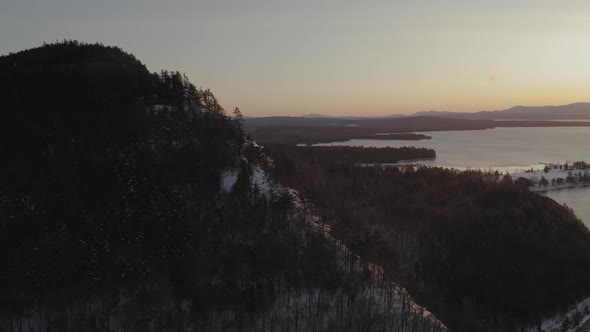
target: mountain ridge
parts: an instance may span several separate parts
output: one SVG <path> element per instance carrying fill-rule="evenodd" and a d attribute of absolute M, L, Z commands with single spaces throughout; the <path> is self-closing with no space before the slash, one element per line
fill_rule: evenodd
<path fill-rule="evenodd" d="M 454 118 L 480 120 L 501 120 L 505 119 L 520 120 L 543 120 L 590 119 L 590 102 L 575 102 L 570 104 L 560 105 L 554 105 L 532 106 L 518 105 L 506 109 L 485 111 L 469 112 L 438 111 L 434 110 L 426 111 L 421 111 L 409 114 L 392 114 L 381 116 L 337 116 L 318 114 L 313 113 L 300 116 L 289 116 L 292 118 L 302 118 L 315 119 L 319 118 L 330 119 L 369 119 L 392 118 L 402 118 L 422 116 L 447 117 Z M 267 117 L 249 117 L 250 119 L 273 118 L 271 115 Z"/>

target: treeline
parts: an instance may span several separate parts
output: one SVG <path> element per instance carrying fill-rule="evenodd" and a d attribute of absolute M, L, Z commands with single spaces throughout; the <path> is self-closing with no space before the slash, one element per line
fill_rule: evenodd
<path fill-rule="evenodd" d="M 436 158 L 436 153 L 434 150 L 425 148 L 405 147 L 396 148 L 388 147 L 378 148 L 374 147 L 332 146 L 303 146 L 281 145 L 268 145 L 264 147 L 269 150 L 275 160 L 278 159 L 282 167 L 275 170 L 278 172 L 288 172 L 294 169 L 293 158 L 299 161 L 316 162 L 341 162 L 363 164 L 372 164 L 376 163 L 387 164 L 396 163 L 404 160 L 427 159 L 432 159 Z"/>
<path fill-rule="evenodd" d="M 0 80 L 5 110 L 0 116 L 0 154 L 4 157 L 0 180 L 0 327 L 2 331 L 183 330 L 221 331 L 230 330 L 280 331 L 343 330 L 441 331 L 442 326 L 414 307 L 408 296 L 383 279 L 372 278 L 368 264 L 332 240 L 311 221 L 306 205 L 295 205 L 294 196 L 285 191 L 264 191 L 256 182 L 258 161 L 264 154 L 244 137 L 240 112 L 230 117 L 209 91 L 198 89 L 177 71 L 151 74 L 137 59 L 117 48 L 68 41 L 0 57 Z M 221 190 L 225 170 L 238 174 L 229 191 Z"/>
<path fill-rule="evenodd" d="M 538 187 L 539 189 L 551 187 L 558 187 L 566 185 L 579 185 L 590 184 L 590 173 L 587 171 L 567 171 L 564 177 L 555 177 L 548 179 L 543 175 L 540 176 L 540 178 L 534 176 L 529 178 L 521 177 L 514 180 L 517 182 L 530 187 Z"/>
<path fill-rule="evenodd" d="M 388 134 L 378 133 L 380 134 L 364 135 L 356 135 L 350 138 L 353 139 L 364 139 L 387 140 L 415 140 L 430 139 L 433 137 L 426 135 L 422 134 L 410 133 L 386 133 Z"/>
<path fill-rule="evenodd" d="M 528 192 L 527 188 L 509 181 L 495 181 L 493 174 L 471 171 L 461 172 L 441 168 L 413 167 L 357 167 L 359 160 L 335 161 L 302 156 L 298 150 L 275 151 L 270 149 L 275 159 L 274 174 L 280 182 L 304 192 L 310 200 L 317 204 L 325 220 L 332 228 L 334 236 L 346 243 L 363 257 L 384 267 L 386 274 L 406 287 L 419 301 L 433 311 L 455 331 L 514 331 L 527 324 L 535 325 L 543 316 L 554 314 L 590 294 L 587 281 L 590 276 L 590 234 L 584 225 L 566 208 L 547 198 Z"/>

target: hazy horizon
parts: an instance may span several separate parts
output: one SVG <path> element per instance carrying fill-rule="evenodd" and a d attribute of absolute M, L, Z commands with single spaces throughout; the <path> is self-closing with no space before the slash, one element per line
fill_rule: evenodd
<path fill-rule="evenodd" d="M 467 112 L 504 109 L 519 105 L 560 105 L 584 101 L 590 88 L 590 36 L 585 32 L 590 30 L 590 3 L 579 1 L 564 3 L 549 1 L 452 1 L 433 4 L 427 1 L 371 1 L 361 4 L 351 0 L 300 1 L 296 2 L 258 0 L 245 2 L 236 0 L 201 1 L 107 0 L 99 2 L 64 0 L 46 1 L 21 0 L 4 2 L 0 14 L 0 54 L 6 54 L 62 39 L 72 39 L 118 46 L 142 59 L 151 71 L 166 69 L 183 71 L 198 85 L 212 89 L 228 110 L 238 105 L 246 116 L 322 114 L 344 116 L 374 116 L 411 113 L 432 110 Z"/>
<path fill-rule="evenodd" d="M 332 114 L 312 113 L 290 114 L 280 114 L 258 115 L 245 115 L 251 117 L 265 117 L 280 116 L 303 117 L 311 117 L 315 116 L 322 117 L 366 117 L 397 116 L 412 115 L 417 113 L 428 112 L 440 112 L 463 113 L 493 112 L 494 111 L 504 111 L 516 107 L 553 107 L 566 106 L 574 104 L 590 104 L 590 102 L 585 101 L 581 100 L 583 101 L 579 101 L 566 104 L 552 105 L 513 105 L 509 107 L 502 109 L 489 109 L 467 110 L 463 111 L 445 110 L 440 109 L 436 110 L 421 110 L 413 112 L 381 114 L 377 115 L 353 114 L 344 115 L 342 114 Z"/>

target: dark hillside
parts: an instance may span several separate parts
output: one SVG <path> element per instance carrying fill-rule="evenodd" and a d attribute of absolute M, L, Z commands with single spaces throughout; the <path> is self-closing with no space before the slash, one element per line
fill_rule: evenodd
<path fill-rule="evenodd" d="M 590 233 L 570 210 L 507 179 L 498 182 L 493 174 L 454 171 L 438 168 L 357 167 L 371 150 L 339 159 L 328 157 L 342 147 L 292 148 L 269 150 L 275 161 L 274 174 L 284 184 L 305 192 L 320 208 L 335 235 L 363 256 L 383 266 L 387 274 L 401 283 L 425 305 L 436 313 L 455 331 L 517 331 L 522 324 L 534 324 L 545 315 L 551 315 L 588 296 L 590 291 L 587 281 L 590 276 Z"/>
<path fill-rule="evenodd" d="M 3 102 L 0 117 L 0 153 L 3 157 L 0 180 L 0 331 L 171 331 L 282 330 L 344 330 L 442 331 L 441 324 L 414 307 L 395 285 L 370 276 L 367 263 L 327 238 L 318 225 L 311 226 L 309 207 L 297 203 L 294 194 L 280 188 L 271 191 L 259 166 L 265 158 L 259 147 L 246 139 L 239 111 L 229 117 L 210 91 L 198 89 L 178 72 L 149 73 L 139 61 L 117 48 L 71 42 L 64 42 L 0 57 L 0 78 Z"/>

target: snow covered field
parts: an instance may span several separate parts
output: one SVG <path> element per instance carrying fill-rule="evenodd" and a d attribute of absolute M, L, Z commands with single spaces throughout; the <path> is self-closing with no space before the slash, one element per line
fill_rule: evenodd
<path fill-rule="evenodd" d="M 588 170 L 567 169 L 553 168 L 547 171 L 539 170 L 532 172 L 526 172 L 512 173 L 511 175 L 514 181 L 521 177 L 532 181 L 533 185 L 529 187 L 530 190 L 535 192 L 574 187 L 590 185 L 590 174 Z M 543 185 L 543 178 L 547 181 Z M 568 177 L 573 180 L 569 181 L 568 182 Z"/>

